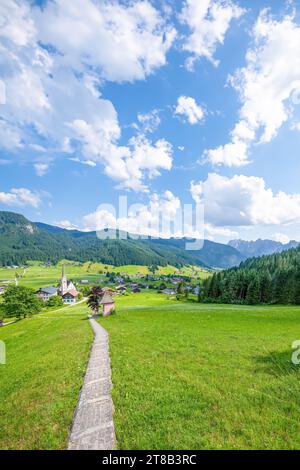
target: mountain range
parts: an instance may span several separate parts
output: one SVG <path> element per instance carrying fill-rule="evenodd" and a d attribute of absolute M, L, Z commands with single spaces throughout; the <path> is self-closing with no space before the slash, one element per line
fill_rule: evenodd
<path fill-rule="evenodd" d="M 255 241 L 247 241 L 239 239 L 228 241 L 228 245 L 234 248 L 240 252 L 245 258 L 253 257 L 257 257 L 265 255 L 270 255 L 276 253 L 280 253 L 289 249 L 298 247 L 300 243 L 292 239 L 289 243 L 285 244 L 278 241 L 271 240 L 265 239 L 259 239 Z"/>
<path fill-rule="evenodd" d="M 95 261 L 116 265 L 135 264 L 147 265 L 154 264 L 163 266 L 168 264 L 176 266 L 187 264 L 216 268 L 225 268 L 237 265 L 246 258 L 233 247 L 205 240 L 201 250 L 187 251 L 185 247 L 186 239 L 171 238 L 167 239 L 138 239 L 133 235 L 128 235 L 127 239 L 98 239 L 96 232 L 83 232 L 76 230 L 69 230 L 38 222 L 31 222 L 22 215 L 5 211 L 0 211 L 0 265 L 20 265 L 29 260 L 35 260 L 56 262 L 61 259 L 68 259 L 76 261 Z"/>
<path fill-rule="evenodd" d="M 298 246 L 299 242 L 293 241 L 286 244 L 270 240 L 258 240 L 254 241 L 232 240 L 226 245 L 207 240 L 204 241 L 202 249 L 190 251 L 185 249 L 186 242 L 192 242 L 184 238 L 154 239 L 137 237 L 126 233 L 126 240 L 123 236 L 116 239 L 110 239 L 107 230 L 100 239 L 96 232 L 84 232 L 77 230 L 70 230 L 43 223 L 30 221 L 20 214 L 0 210 L 0 266 L 25 264 L 27 260 L 35 260 L 56 262 L 61 259 L 68 259 L 76 261 L 95 261 L 116 265 L 135 264 L 147 265 L 154 264 L 164 266 L 168 264 L 176 266 L 181 266 L 185 264 L 197 265 L 203 267 L 224 269 L 239 265 L 243 261 L 250 257 L 256 257 L 281 252 Z"/>

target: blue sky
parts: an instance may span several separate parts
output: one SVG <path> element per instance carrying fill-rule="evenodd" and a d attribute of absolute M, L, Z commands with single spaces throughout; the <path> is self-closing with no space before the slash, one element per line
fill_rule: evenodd
<path fill-rule="evenodd" d="M 300 5 L 298 1 L 258 0 L 117 1 L 65 0 L 36 2 L 2 0 L 0 8 L 0 77 L 1 81 L 0 128 L 0 209 L 21 212 L 31 220 L 88 230 L 118 223 L 102 205 L 106 203 L 117 206 L 119 195 L 127 195 L 129 204 L 140 203 L 138 211 L 128 214 L 126 222 L 132 231 L 146 233 L 148 224 L 155 219 L 154 211 L 158 209 L 170 216 L 184 203 L 203 203 L 205 237 L 224 242 L 237 237 L 252 239 L 268 237 L 286 242 L 290 239 L 300 239 L 300 190 L 299 186 L 300 110 Z"/>

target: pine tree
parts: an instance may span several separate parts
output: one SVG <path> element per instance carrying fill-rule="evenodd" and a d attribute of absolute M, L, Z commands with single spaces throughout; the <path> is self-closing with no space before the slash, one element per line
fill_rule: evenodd
<path fill-rule="evenodd" d="M 249 285 L 247 292 L 246 302 L 251 305 L 255 305 L 259 303 L 260 301 L 260 283 L 258 275 L 254 275 L 253 279 L 252 280 Z"/>

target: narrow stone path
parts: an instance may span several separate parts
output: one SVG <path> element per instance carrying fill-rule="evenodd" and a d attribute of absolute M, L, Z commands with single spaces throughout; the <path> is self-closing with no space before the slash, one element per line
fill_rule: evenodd
<path fill-rule="evenodd" d="M 115 446 L 115 435 L 113 419 L 113 404 L 111 396 L 111 389 L 112 387 L 108 340 L 108 334 L 95 319 L 90 318 L 90 322 L 95 335 L 83 386 L 79 398 L 69 439 L 68 450 L 112 450 Z"/>

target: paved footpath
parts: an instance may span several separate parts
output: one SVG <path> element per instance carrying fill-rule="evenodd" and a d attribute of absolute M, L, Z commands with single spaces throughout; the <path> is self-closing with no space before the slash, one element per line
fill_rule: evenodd
<path fill-rule="evenodd" d="M 113 419 L 113 404 L 111 396 L 111 391 L 112 387 L 110 362 L 109 355 L 108 334 L 95 319 L 89 319 L 95 335 L 94 342 L 92 348 L 83 386 L 79 398 L 69 439 L 68 450 L 111 450 L 115 448 L 115 435 Z"/>

